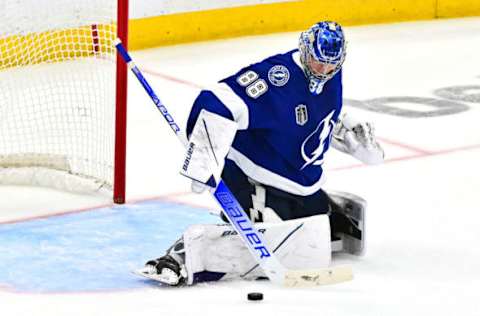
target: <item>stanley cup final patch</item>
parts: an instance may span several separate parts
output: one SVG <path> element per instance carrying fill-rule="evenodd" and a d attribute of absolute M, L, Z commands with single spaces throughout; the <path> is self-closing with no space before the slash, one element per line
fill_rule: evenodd
<path fill-rule="evenodd" d="M 308 114 L 306 105 L 302 104 L 300 104 L 295 108 L 296 122 L 298 125 L 302 126 L 306 124 L 308 120 Z"/>
<path fill-rule="evenodd" d="M 268 78 L 271 83 L 275 86 L 279 87 L 283 86 L 288 82 L 290 75 L 289 71 L 285 66 L 281 65 L 274 65 L 268 72 Z"/>

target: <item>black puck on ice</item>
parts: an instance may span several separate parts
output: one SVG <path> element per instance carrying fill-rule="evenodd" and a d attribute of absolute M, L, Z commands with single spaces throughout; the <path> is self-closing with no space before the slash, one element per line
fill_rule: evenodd
<path fill-rule="evenodd" d="M 248 300 L 253 301 L 258 301 L 263 300 L 263 293 L 257 292 L 251 292 L 250 294 L 249 292 L 247 296 Z"/>

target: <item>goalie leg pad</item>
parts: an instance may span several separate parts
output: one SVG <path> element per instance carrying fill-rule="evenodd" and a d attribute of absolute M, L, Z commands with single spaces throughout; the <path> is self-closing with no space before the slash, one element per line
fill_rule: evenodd
<path fill-rule="evenodd" d="M 360 197 L 353 194 L 342 192 L 329 192 L 329 195 L 332 201 L 331 205 L 332 207 L 330 219 L 332 230 L 332 249 L 335 251 L 344 251 L 354 255 L 361 256 L 365 254 L 366 235 L 365 224 L 365 216 L 367 204 L 365 200 Z M 339 237 L 341 240 L 335 240 L 335 237 Z"/>
<path fill-rule="evenodd" d="M 262 270 L 252 257 L 245 245 L 230 225 L 206 225 L 200 224 L 189 227 L 183 236 L 185 248 L 185 263 L 188 276 L 188 284 L 205 281 L 210 281 L 213 274 L 223 280 L 239 278 L 254 280 L 265 276 Z M 328 267 L 331 260 L 330 225 L 327 214 L 276 223 L 259 223 L 254 226 L 263 234 L 267 244 L 274 252 L 283 265 L 289 269 L 314 269 Z"/>

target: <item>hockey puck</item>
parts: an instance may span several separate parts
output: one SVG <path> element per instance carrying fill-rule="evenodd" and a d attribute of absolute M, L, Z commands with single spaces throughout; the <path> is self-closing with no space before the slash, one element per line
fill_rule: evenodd
<path fill-rule="evenodd" d="M 263 293 L 257 292 L 251 292 L 250 294 L 249 292 L 247 296 L 248 300 L 253 301 L 258 301 L 263 300 Z"/>

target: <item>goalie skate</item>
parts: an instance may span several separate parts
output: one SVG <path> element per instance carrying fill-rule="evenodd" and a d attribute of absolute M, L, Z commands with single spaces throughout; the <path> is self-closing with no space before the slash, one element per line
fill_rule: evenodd
<path fill-rule="evenodd" d="M 353 194 L 342 192 L 329 192 L 329 195 L 333 202 L 332 205 L 331 219 L 333 236 L 336 240 L 332 241 L 332 251 L 344 251 L 353 255 L 362 256 L 365 252 L 365 212 L 367 204 L 365 200 Z"/>
<path fill-rule="evenodd" d="M 186 283 L 187 273 L 183 265 L 181 266 L 175 259 L 168 255 L 164 256 L 155 260 L 148 261 L 143 268 L 137 270 L 131 271 L 136 275 L 160 282 L 160 283 L 171 286 L 177 286 L 182 285 Z"/>

